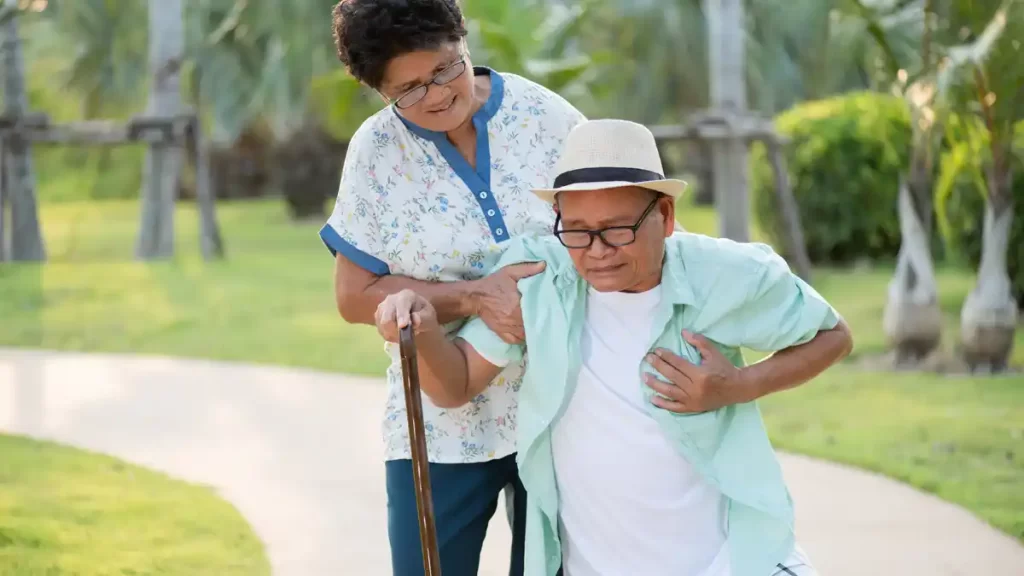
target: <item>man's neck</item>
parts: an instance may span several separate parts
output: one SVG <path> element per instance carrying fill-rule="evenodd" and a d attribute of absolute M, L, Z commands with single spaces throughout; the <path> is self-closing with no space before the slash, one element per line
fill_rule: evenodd
<path fill-rule="evenodd" d="M 662 271 L 659 269 L 656 274 L 648 278 L 646 278 L 632 287 L 621 291 L 628 293 L 641 293 L 646 292 L 655 288 L 661 284 L 662 276 Z"/>

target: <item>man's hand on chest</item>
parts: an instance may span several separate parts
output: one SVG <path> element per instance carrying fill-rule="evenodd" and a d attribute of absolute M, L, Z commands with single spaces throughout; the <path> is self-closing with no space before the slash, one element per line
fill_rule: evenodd
<path fill-rule="evenodd" d="M 683 339 L 696 348 L 702 357 L 699 365 L 660 347 L 646 357 L 647 362 L 669 382 L 665 382 L 650 373 L 644 375 L 645 383 L 658 393 L 652 397 L 652 403 L 663 409 L 681 414 L 705 412 L 748 401 L 747 386 L 742 377 L 742 370 L 730 362 L 722 352 L 710 341 L 704 337 L 684 331 Z"/>

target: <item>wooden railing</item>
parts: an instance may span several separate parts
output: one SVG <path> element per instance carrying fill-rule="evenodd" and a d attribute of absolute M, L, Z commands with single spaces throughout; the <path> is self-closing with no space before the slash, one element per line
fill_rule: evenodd
<path fill-rule="evenodd" d="M 795 272 L 809 283 L 811 276 L 811 265 L 807 253 L 797 204 L 792 193 L 783 147 L 788 141 L 776 132 L 770 120 L 751 115 L 740 115 L 710 110 L 691 115 L 682 125 L 655 125 L 649 127 L 659 145 L 680 141 L 691 141 L 713 145 L 718 142 L 741 140 L 747 142 L 760 141 L 765 144 L 774 177 L 774 189 L 781 218 L 786 230 L 783 248 Z M 722 195 L 738 193 L 733 190 L 722 189 L 720 178 L 714 178 L 714 193 L 717 199 Z"/>
<path fill-rule="evenodd" d="M 5 220 L 3 207 L 10 197 L 20 193 L 16 188 L 19 184 L 8 178 L 5 169 L 7 155 L 26 153 L 27 145 L 114 146 L 145 143 L 152 148 L 178 147 L 184 153 L 181 157 L 190 156 L 196 171 L 196 199 L 199 210 L 201 248 L 204 258 L 213 259 L 223 256 L 223 243 L 215 217 L 214 194 L 210 186 L 208 150 L 195 114 L 187 113 L 167 118 L 151 117 L 135 117 L 126 122 L 95 120 L 56 124 L 51 122 L 46 114 L 33 113 L 18 117 L 0 115 L 0 261 L 5 259 Z M 180 162 L 172 172 L 175 179 L 180 179 L 185 162 Z"/>

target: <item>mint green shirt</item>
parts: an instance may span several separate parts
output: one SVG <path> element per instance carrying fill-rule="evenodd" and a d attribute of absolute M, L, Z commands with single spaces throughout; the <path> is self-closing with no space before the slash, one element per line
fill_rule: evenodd
<path fill-rule="evenodd" d="M 790 272 L 786 262 L 764 244 L 745 244 L 688 233 L 676 233 L 667 239 L 662 281 L 663 296 L 648 346 L 666 348 L 696 364 L 701 355 L 681 337 L 683 329 L 706 336 L 736 365 L 743 365 L 742 348 L 772 352 L 810 341 L 819 330 L 834 328 L 840 316 L 812 287 Z M 552 236 L 514 239 L 494 268 L 527 261 L 546 261 L 545 272 L 518 282 L 529 358 L 518 401 L 517 460 L 521 478 L 527 493 L 526 576 L 554 576 L 562 564 L 558 531 L 558 488 L 555 478 L 551 442 L 552 427 L 569 402 L 581 366 L 580 337 L 585 319 L 587 284 L 577 272 L 566 249 Z M 733 576 L 767 576 L 794 548 L 794 509 L 756 403 L 740 404 L 705 413 L 680 415 L 659 408 L 649 402 L 654 392 L 638 379 L 649 413 L 677 449 L 727 500 L 727 540 Z M 501 364 L 522 359 L 525 349 L 505 343 L 479 319 L 474 317 L 457 334 L 488 360 Z M 661 376 L 645 362 L 637 370 Z"/>

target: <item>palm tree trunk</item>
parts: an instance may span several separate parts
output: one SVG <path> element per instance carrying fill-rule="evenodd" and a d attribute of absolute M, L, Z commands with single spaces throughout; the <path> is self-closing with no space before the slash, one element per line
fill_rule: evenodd
<path fill-rule="evenodd" d="M 900 222 L 901 242 L 895 274 L 888 287 L 888 296 L 883 314 L 883 329 L 889 345 L 895 351 L 897 366 L 915 365 L 925 359 L 940 343 L 942 320 L 937 298 L 937 286 L 930 249 L 930 226 L 925 224 L 931 216 L 930 202 L 922 202 L 921 198 L 930 191 L 929 180 L 919 176 L 911 176 L 908 182 L 901 182 L 898 200 L 898 210 Z"/>
<path fill-rule="evenodd" d="M 4 166 L 6 190 L 11 214 L 11 259 L 18 261 L 45 261 L 46 254 L 39 221 L 30 142 L 12 136 L 5 144 Z M 17 8 L 5 13 L 0 24 L 0 33 L 3 37 L 2 46 L 3 84 L 5 107 L 4 113 L 9 117 L 16 118 L 25 116 L 28 111 L 23 54 L 17 24 Z"/>
<path fill-rule="evenodd" d="M 961 311 L 961 354 L 973 371 L 998 372 L 1005 369 L 1013 344 L 1018 312 L 1007 270 L 1007 257 L 1013 218 L 1012 173 L 1008 154 L 994 153 L 988 176 L 989 192 L 983 223 L 983 244 L 977 284 L 968 296 Z M 999 152 L 994 145 L 993 152 Z"/>
<path fill-rule="evenodd" d="M 144 163 L 140 225 L 136 254 L 138 258 L 147 260 L 173 257 L 174 239 L 173 219 L 178 180 L 184 159 L 183 148 L 174 145 L 163 144 L 150 146 Z M 182 15 L 182 0 L 149 0 L 149 60 L 151 83 L 146 115 L 169 118 L 180 113 L 182 106 L 180 90 L 180 70 L 184 56 L 184 33 Z"/>
<path fill-rule="evenodd" d="M 930 244 L 931 236 L 933 169 L 932 126 L 923 129 L 915 128 L 908 175 L 901 180 L 898 198 L 898 209 L 901 237 L 901 245 L 898 253 L 896 270 L 888 288 L 888 295 L 883 315 L 883 329 L 890 347 L 895 353 L 897 366 L 912 366 L 921 362 L 937 347 L 941 340 L 942 318 L 937 297 L 937 287 Z M 911 105 L 911 116 L 916 119 L 918 107 Z"/>

